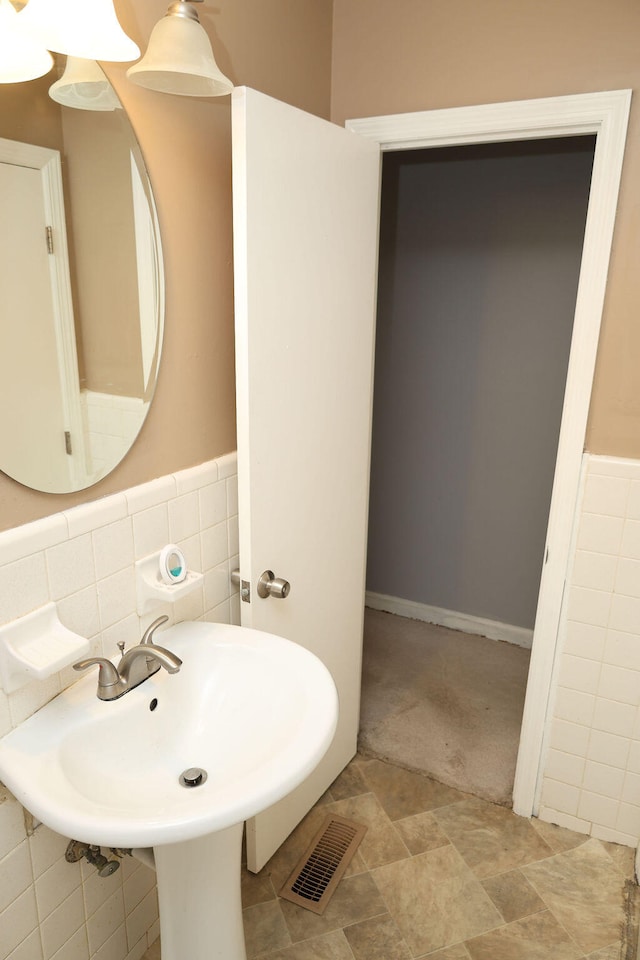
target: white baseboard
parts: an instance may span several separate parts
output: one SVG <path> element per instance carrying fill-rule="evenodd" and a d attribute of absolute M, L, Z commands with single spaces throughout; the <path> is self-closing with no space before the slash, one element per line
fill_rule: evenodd
<path fill-rule="evenodd" d="M 532 648 L 533 630 L 482 618 L 383 594 L 366 591 L 365 596 L 365 605 L 371 608 L 469 633 L 486 637 L 490 639 L 505 641 L 528 649 Z"/>

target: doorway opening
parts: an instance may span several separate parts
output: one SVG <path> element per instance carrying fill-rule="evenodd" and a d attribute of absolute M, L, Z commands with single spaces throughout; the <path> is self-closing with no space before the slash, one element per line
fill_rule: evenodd
<path fill-rule="evenodd" d="M 554 673 L 563 614 L 565 577 L 572 554 L 572 534 L 579 494 L 585 437 L 610 256 L 631 97 L 629 89 L 524 101 L 518 101 L 367 118 L 347 122 L 347 128 L 380 144 L 382 152 L 459 145 L 595 135 L 596 144 L 570 354 L 540 586 L 535 621 L 513 796 L 513 810 L 524 817 L 537 813 L 539 792 L 544 768 L 550 704 L 554 690 Z"/>
<path fill-rule="evenodd" d="M 511 800 L 566 383 L 596 137 L 590 136 L 490 143 L 385 153 L 383 163 L 368 563 L 361 725 L 361 746 L 432 775 L 450 786 L 505 804 Z"/>

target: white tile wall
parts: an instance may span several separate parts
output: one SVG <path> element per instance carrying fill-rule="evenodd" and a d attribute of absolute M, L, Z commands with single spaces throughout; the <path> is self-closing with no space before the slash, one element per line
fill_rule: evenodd
<path fill-rule="evenodd" d="M 560 637 L 562 650 L 541 795 L 540 818 L 606 839 L 636 847 L 640 837 L 640 462 L 591 455 L 588 460 L 584 491 L 577 519 L 577 547 L 567 585 L 568 599 Z"/>
<path fill-rule="evenodd" d="M 174 622 L 186 619 L 239 622 L 238 593 L 230 584 L 230 570 L 238 566 L 236 454 L 230 455 L 0 534 L 0 624 L 15 619 L 52 600 L 56 602 L 60 619 L 68 628 L 89 638 L 95 654 L 114 657 L 119 639 L 134 644 L 151 621 L 162 612 Z M 138 960 L 159 934 L 155 873 L 129 857 L 112 877 L 102 880 L 88 864 L 67 864 L 63 857 L 68 841 L 41 825 L 28 837 L 22 807 L 0 786 L 0 960 Z M 159 550 L 166 542 L 176 542 L 183 550 L 191 568 L 204 574 L 203 585 L 175 605 L 163 604 L 140 618 L 136 611 L 134 561 Z M 7 696 L 0 689 L 0 737 L 26 718 L 78 677 L 68 668 L 43 683 L 34 682 Z M 636 766 L 640 774 L 640 754 Z"/>

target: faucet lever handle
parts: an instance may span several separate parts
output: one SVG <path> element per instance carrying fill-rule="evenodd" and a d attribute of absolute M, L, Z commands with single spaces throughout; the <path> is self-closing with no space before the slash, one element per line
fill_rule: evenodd
<path fill-rule="evenodd" d="M 117 670 L 111 661 L 101 657 L 95 657 L 81 660 L 73 664 L 73 668 L 77 671 L 81 671 L 97 664 L 99 668 L 98 686 L 108 686 L 118 683 L 120 678 Z"/>

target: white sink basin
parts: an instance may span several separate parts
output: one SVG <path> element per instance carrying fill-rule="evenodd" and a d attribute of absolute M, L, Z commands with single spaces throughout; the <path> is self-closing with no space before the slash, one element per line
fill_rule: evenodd
<path fill-rule="evenodd" d="M 184 665 L 174 676 L 162 670 L 116 701 L 102 702 L 96 697 L 97 675 L 94 669 L 0 741 L 0 778 L 32 814 L 61 835 L 108 847 L 145 847 L 191 840 L 242 822 L 280 799 L 305 779 L 323 756 L 332 739 L 337 719 L 337 694 L 330 674 L 317 658 L 302 647 L 268 633 L 221 624 L 186 622 L 156 633 L 155 641 L 180 656 Z M 193 788 L 180 785 L 179 775 L 192 766 L 205 769 L 207 781 Z"/>

